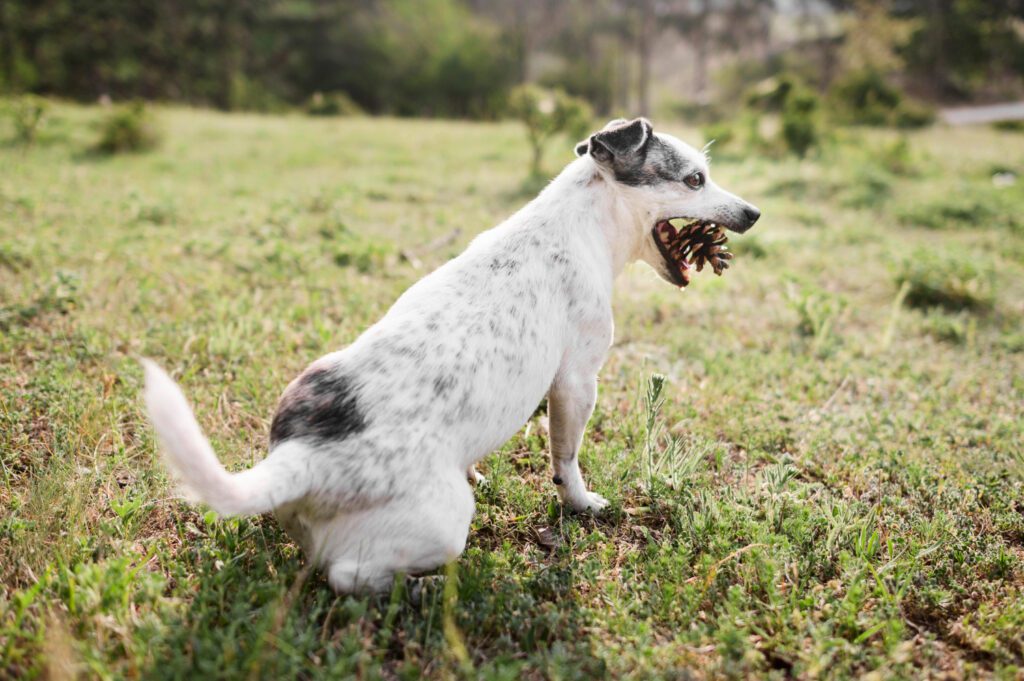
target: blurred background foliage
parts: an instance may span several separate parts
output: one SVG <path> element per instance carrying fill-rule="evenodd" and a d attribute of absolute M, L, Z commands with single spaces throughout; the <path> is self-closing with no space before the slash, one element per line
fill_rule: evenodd
<path fill-rule="evenodd" d="M 819 109 L 808 97 L 828 97 L 847 122 L 885 124 L 928 119 L 917 100 L 935 103 L 1019 98 L 1024 90 L 1024 3 L 959 0 L 591 0 L 240 0 L 234 3 L 203 0 L 5 0 L 0 4 L 0 90 L 6 93 L 32 93 L 89 101 L 101 98 L 162 100 L 234 110 L 272 111 L 299 107 L 320 114 L 363 112 L 409 116 L 492 118 L 508 114 L 509 96 L 515 86 L 534 83 L 583 98 L 602 116 L 625 112 L 649 115 L 722 116 L 770 78 L 802 85 L 789 110 Z M 793 140 L 807 141 L 806 126 L 790 121 Z"/>

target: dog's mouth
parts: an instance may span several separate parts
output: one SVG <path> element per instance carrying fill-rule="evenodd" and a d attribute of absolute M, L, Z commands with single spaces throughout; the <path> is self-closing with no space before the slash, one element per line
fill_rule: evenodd
<path fill-rule="evenodd" d="M 701 272 L 706 264 L 711 266 L 716 275 L 720 275 L 729 265 L 729 260 L 734 256 L 726 248 L 727 237 L 722 226 L 714 222 L 701 220 L 692 221 L 678 228 L 669 221 L 677 218 L 658 221 L 652 230 L 652 237 L 665 261 L 667 272 L 674 283 L 681 288 L 689 284 L 692 269 Z M 686 221 L 685 217 L 678 220 Z"/>

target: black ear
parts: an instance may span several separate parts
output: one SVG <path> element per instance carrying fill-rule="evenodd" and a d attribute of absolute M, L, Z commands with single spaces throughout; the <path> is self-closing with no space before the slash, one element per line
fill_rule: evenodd
<path fill-rule="evenodd" d="M 585 140 L 578 143 L 575 147 L 575 153 L 577 157 L 582 156 L 586 154 L 589 148 L 589 140 Z"/>
<path fill-rule="evenodd" d="M 599 162 L 610 163 L 617 161 L 629 161 L 643 156 L 647 145 L 653 133 L 653 129 L 649 121 L 643 118 L 638 118 L 631 121 L 613 121 L 603 130 L 591 136 L 589 143 L 590 154 Z"/>

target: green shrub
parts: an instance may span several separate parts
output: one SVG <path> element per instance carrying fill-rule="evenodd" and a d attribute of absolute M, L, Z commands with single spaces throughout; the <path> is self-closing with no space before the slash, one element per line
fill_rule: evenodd
<path fill-rule="evenodd" d="M 522 85 L 513 90 L 509 98 L 509 113 L 525 124 L 532 151 L 530 171 L 531 175 L 538 176 L 542 174 L 542 158 L 545 145 L 550 138 L 560 133 L 566 133 L 574 142 L 586 136 L 589 131 L 592 115 L 590 107 L 586 101 L 566 94 L 559 90 L 547 90 L 531 85 Z"/>
<path fill-rule="evenodd" d="M 916 128 L 931 124 L 935 117 L 934 111 L 925 104 L 907 99 L 900 90 L 890 84 L 880 72 L 873 68 L 849 72 L 836 81 L 829 94 L 833 115 L 840 123 L 874 126 L 894 126 L 902 128 Z"/>
<path fill-rule="evenodd" d="M 347 243 L 336 251 L 334 255 L 334 261 L 337 266 L 345 268 L 353 267 L 361 273 L 366 274 L 374 271 L 379 272 L 386 268 L 388 260 L 392 253 L 392 248 L 388 244 L 379 243 L 369 239 L 353 236 L 346 239 Z"/>
<path fill-rule="evenodd" d="M 36 141 L 39 130 L 48 110 L 48 103 L 43 99 L 29 94 L 15 99 L 9 107 L 15 131 L 15 139 L 17 143 L 26 146 L 30 146 Z"/>
<path fill-rule="evenodd" d="M 998 121 L 992 124 L 992 127 L 997 130 L 1011 132 L 1024 132 L 1024 120 L 1006 120 L 1002 121 Z"/>
<path fill-rule="evenodd" d="M 161 139 L 152 114 L 142 102 L 134 102 L 127 105 L 117 107 L 110 112 L 100 124 L 100 136 L 95 145 L 96 151 L 107 154 L 144 151 L 156 147 Z"/>
<path fill-rule="evenodd" d="M 781 135 L 787 149 L 803 159 L 809 150 L 818 144 L 819 134 L 816 116 L 818 105 L 818 97 L 809 91 L 793 90 L 786 99 L 783 110 Z"/>
<path fill-rule="evenodd" d="M 306 113 L 312 116 L 355 116 L 360 115 L 364 112 L 355 101 L 344 92 L 337 91 L 325 93 L 315 92 L 306 104 Z"/>
<path fill-rule="evenodd" d="M 995 303 L 994 282 L 994 271 L 989 264 L 979 264 L 977 260 L 964 255 L 954 256 L 924 251 L 918 251 L 902 263 L 896 277 L 897 287 L 907 286 L 905 304 L 911 307 L 927 309 L 937 307 L 952 311 L 968 311 L 983 312 L 992 309 Z"/>

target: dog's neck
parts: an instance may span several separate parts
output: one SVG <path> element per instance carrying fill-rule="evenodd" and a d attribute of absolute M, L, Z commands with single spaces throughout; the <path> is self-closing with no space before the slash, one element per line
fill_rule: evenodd
<path fill-rule="evenodd" d="M 611 279 L 616 278 L 629 263 L 639 259 L 647 220 L 642 210 L 632 205 L 615 182 L 602 174 L 592 159 L 584 156 L 571 163 L 552 181 L 529 207 L 534 212 L 554 219 L 561 228 L 582 234 L 588 242 L 597 245 L 609 264 Z M 595 234 L 599 234 L 604 238 L 595 240 Z"/>

